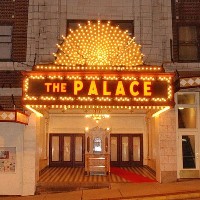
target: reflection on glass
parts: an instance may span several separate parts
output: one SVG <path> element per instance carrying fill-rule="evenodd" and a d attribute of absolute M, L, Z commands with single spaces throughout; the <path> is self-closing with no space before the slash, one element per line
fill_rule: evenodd
<path fill-rule="evenodd" d="M 102 143 L 101 138 L 97 137 L 95 139 L 94 137 L 93 146 L 93 150 L 96 154 L 97 153 L 102 151 Z"/>
<path fill-rule="evenodd" d="M 111 137 L 111 161 L 117 161 L 117 137 Z"/>
<path fill-rule="evenodd" d="M 140 137 L 133 137 L 133 161 L 140 161 Z"/>
<path fill-rule="evenodd" d="M 78 135 L 75 139 L 75 161 L 82 161 L 82 137 L 78 137 Z"/>
<path fill-rule="evenodd" d="M 52 161 L 59 161 L 59 137 L 57 136 L 52 136 Z"/>
<path fill-rule="evenodd" d="M 129 157 L 128 144 L 128 137 L 122 137 L 122 161 L 129 161 Z"/>
<path fill-rule="evenodd" d="M 186 136 L 182 136 L 182 153 L 183 165 L 183 169 L 188 168 L 196 168 L 195 157 L 195 136 L 193 135 L 184 135 Z"/>
<path fill-rule="evenodd" d="M 195 104 L 195 94 L 178 94 L 178 104 Z"/>
<path fill-rule="evenodd" d="M 71 141 L 69 136 L 65 136 L 64 139 L 64 161 L 70 161 L 71 160 L 70 157 L 70 149 L 71 151 L 70 147 L 70 143 Z"/>
<path fill-rule="evenodd" d="M 196 109 L 194 108 L 185 108 L 181 109 L 178 109 L 178 128 L 196 128 Z"/>

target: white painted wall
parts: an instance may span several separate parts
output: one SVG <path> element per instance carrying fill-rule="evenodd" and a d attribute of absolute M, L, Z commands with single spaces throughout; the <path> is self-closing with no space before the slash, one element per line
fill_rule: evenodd
<path fill-rule="evenodd" d="M 16 147 L 16 169 L 15 173 L 4 173 L 0 172 L 0 195 L 21 195 L 22 193 L 22 186 L 23 160 L 23 141 L 24 125 L 15 123 L 7 122 L 3 122 L 5 123 L 0 123 L 0 147 Z"/>
<path fill-rule="evenodd" d="M 30 195 L 34 195 L 35 191 L 35 187 L 39 172 L 37 169 L 38 165 L 36 157 L 37 153 L 36 148 L 36 141 L 37 119 L 34 114 L 31 114 L 29 121 L 29 125 L 26 126 L 22 124 L 9 122 L 0 122 L 0 147 L 16 147 L 16 169 L 14 173 L 4 173 L 0 172 L 0 195 L 24 195 L 22 196 Z"/>
<path fill-rule="evenodd" d="M 85 118 L 85 116 L 80 114 L 50 114 L 49 121 L 49 133 L 84 133 L 85 127 L 94 128 L 92 127 L 98 126 L 104 128 L 110 127 L 112 129 L 112 133 L 144 133 L 145 131 L 145 115 L 116 114 L 114 115 L 111 114 L 111 118 L 107 119 L 100 120 L 98 124 L 94 121 L 95 120 Z"/>
<path fill-rule="evenodd" d="M 28 126 L 25 127 L 24 134 L 23 143 L 24 141 L 23 152 L 23 166 L 22 171 L 23 169 L 22 176 L 23 180 L 22 191 L 22 195 L 25 196 L 30 195 L 34 195 L 36 187 L 36 184 L 39 177 L 39 155 L 38 150 L 39 146 L 37 143 L 37 137 L 39 129 L 39 120 L 33 112 L 29 117 L 29 122 Z"/>

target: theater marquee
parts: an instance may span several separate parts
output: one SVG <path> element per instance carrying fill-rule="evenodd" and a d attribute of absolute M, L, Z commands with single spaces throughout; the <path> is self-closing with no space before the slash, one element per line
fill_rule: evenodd
<path fill-rule="evenodd" d="M 88 21 L 88 25 L 78 27 L 75 31 L 71 30 L 68 36 L 63 36 L 63 40 L 61 44 L 57 44 L 58 50 L 54 55 L 55 59 L 54 63 L 44 64 L 38 64 L 33 67 L 33 71 L 24 73 L 23 94 L 24 105 L 30 109 L 30 107 L 37 108 L 62 108 L 105 109 L 157 109 L 162 109 L 174 106 L 173 73 L 165 73 L 162 66 L 157 66 L 143 65 L 143 55 L 141 52 L 141 46 L 135 42 L 135 38 L 130 37 L 126 31 L 120 30 L 118 26 L 112 26 L 110 22 L 102 23 L 99 21 L 95 23 Z"/>
<path fill-rule="evenodd" d="M 24 77 L 23 100 L 25 105 L 29 105 L 43 107 L 54 107 L 83 108 L 94 107 L 129 108 L 147 108 L 167 106 L 173 106 L 174 103 L 173 98 L 172 77 L 173 75 L 169 73 L 149 73 L 145 74 L 139 73 L 99 73 L 101 74 L 88 73 L 58 72 L 26 72 Z"/>

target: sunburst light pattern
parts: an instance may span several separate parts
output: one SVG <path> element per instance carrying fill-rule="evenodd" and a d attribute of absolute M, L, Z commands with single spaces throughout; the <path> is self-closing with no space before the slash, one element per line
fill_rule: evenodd
<path fill-rule="evenodd" d="M 131 67 L 143 64 L 142 59 L 143 55 L 140 51 L 141 46 L 135 43 L 135 40 L 128 35 L 127 31 L 123 31 L 117 26 L 115 27 L 110 25 L 110 22 L 102 23 L 99 20 L 97 23 L 93 23 L 89 22 L 84 26 L 79 25 L 79 27 L 74 31 L 70 29 L 71 33 L 66 37 L 63 36 L 63 42 L 61 45 L 57 45 L 60 50 L 54 55 L 56 58 L 55 63 L 56 65 L 75 66 L 107 66 L 109 69 L 109 66 L 123 66 L 127 71 L 127 67 Z"/>

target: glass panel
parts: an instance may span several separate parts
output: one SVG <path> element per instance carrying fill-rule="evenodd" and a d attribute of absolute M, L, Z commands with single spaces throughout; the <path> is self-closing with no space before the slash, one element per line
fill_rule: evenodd
<path fill-rule="evenodd" d="M 189 42 L 193 41 L 197 41 L 197 34 L 196 27 L 194 26 L 181 26 L 183 27 L 179 27 L 179 41 Z"/>
<path fill-rule="evenodd" d="M 0 36 L 0 43 L 11 43 L 11 36 Z"/>
<path fill-rule="evenodd" d="M 0 59 L 10 59 L 11 58 L 11 54 L 12 44 L 10 43 L 0 43 L 0 50 L 1 54 L 0 55 Z"/>
<path fill-rule="evenodd" d="M 71 137 L 67 136 L 65 136 L 64 139 L 64 159 L 63 157 L 64 161 L 70 161 L 71 159 L 70 160 L 70 155 L 71 147 L 70 149 L 71 145 Z"/>
<path fill-rule="evenodd" d="M 133 161 L 140 161 L 140 137 L 133 137 Z"/>
<path fill-rule="evenodd" d="M 122 137 L 122 161 L 129 161 L 129 156 L 128 141 L 128 137 L 124 137 L 126 136 Z"/>
<path fill-rule="evenodd" d="M 82 137 L 78 136 L 76 137 L 75 138 L 75 161 L 82 161 Z"/>
<path fill-rule="evenodd" d="M 195 94 L 178 94 L 178 104 L 195 104 Z"/>
<path fill-rule="evenodd" d="M 195 157 L 195 136 L 193 135 L 185 135 L 187 136 L 182 136 L 182 153 L 183 163 L 183 167 L 184 169 L 189 168 L 196 168 Z"/>
<path fill-rule="evenodd" d="M 94 138 L 93 145 L 93 152 L 96 153 L 100 153 L 102 150 L 102 142 L 101 138 L 97 137 L 98 138 Z"/>
<path fill-rule="evenodd" d="M 12 33 L 12 26 L 0 26 L 0 36 L 3 35 L 11 35 Z"/>
<path fill-rule="evenodd" d="M 182 60 L 197 60 L 198 58 L 198 48 L 196 44 L 194 45 L 181 45 L 183 44 L 179 45 L 179 59 Z"/>
<path fill-rule="evenodd" d="M 111 137 L 111 161 L 117 161 L 117 137 Z"/>
<path fill-rule="evenodd" d="M 196 108 L 179 108 L 178 111 L 178 128 L 196 128 Z"/>
<path fill-rule="evenodd" d="M 198 60 L 198 52 L 197 35 L 197 31 L 195 26 L 182 26 L 184 27 L 179 27 L 179 59 L 182 60 Z"/>
<path fill-rule="evenodd" d="M 52 161 L 59 161 L 59 136 L 53 136 L 52 139 Z"/>

